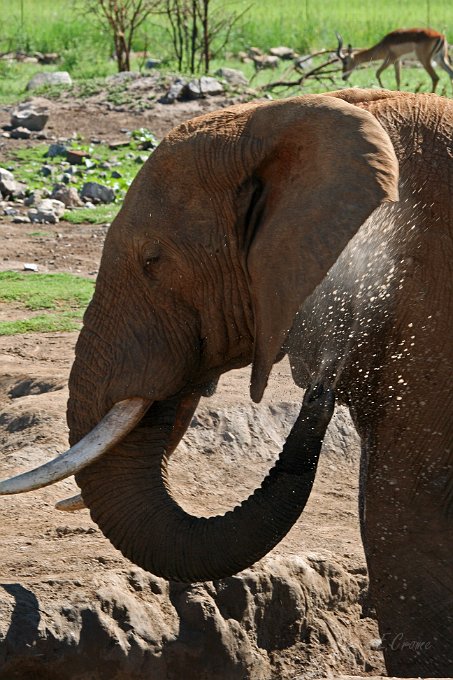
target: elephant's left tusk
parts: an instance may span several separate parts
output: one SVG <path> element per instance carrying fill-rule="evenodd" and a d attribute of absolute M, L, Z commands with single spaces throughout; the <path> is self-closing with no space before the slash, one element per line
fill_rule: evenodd
<path fill-rule="evenodd" d="M 56 458 L 39 467 L 6 480 L 0 481 L 0 495 L 16 494 L 41 488 L 59 481 L 74 474 L 93 462 L 122 440 L 138 423 L 151 405 L 151 401 L 136 397 L 124 400 L 116 403 L 93 430 L 67 451 Z"/>
<path fill-rule="evenodd" d="M 81 494 L 77 494 L 69 498 L 58 501 L 55 505 L 55 508 L 61 511 L 69 512 L 73 512 L 87 508 L 82 498 Z"/>

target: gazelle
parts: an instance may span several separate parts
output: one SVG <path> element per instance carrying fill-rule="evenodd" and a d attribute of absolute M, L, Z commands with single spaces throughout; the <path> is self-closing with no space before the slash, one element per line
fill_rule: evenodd
<path fill-rule="evenodd" d="M 368 49 L 352 50 L 351 44 L 346 51 L 342 49 L 343 43 L 341 36 L 337 33 L 338 44 L 337 55 L 343 63 L 343 80 L 347 80 L 352 71 L 360 64 L 376 60 L 383 60 L 382 64 L 376 72 L 376 76 L 381 87 L 383 87 L 380 75 L 389 66 L 394 64 L 397 89 L 400 90 L 400 60 L 402 56 L 413 52 L 432 79 L 432 92 L 435 92 L 439 78 L 432 65 L 433 60 L 449 75 L 453 85 L 453 69 L 449 62 L 448 47 L 446 36 L 432 29 L 414 28 L 410 29 L 398 29 L 387 34 L 380 42 Z"/>

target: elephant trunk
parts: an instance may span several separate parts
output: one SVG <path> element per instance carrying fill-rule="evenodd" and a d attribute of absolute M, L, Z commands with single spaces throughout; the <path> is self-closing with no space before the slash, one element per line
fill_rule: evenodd
<path fill-rule="evenodd" d="M 184 511 L 171 496 L 167 475 L 168 451 L 174 448 L 174 428 L 180 406 L 176 400 L 155 404 L 125 441 L 101 459 L 78 473 L 76 478 L 92 517 L 116 548 L 136 564 L 157 575 L 170 579 L 188 582 L 211 580 L 229 576 L 249 566 L 269 552 L 293 526 L 307 502 L 314 479 L 322 441 L 334 409 L 334 396 L 331 390 L 319 387 L 307 391 L 301 410 L 276 464 L 260 486 L 247 500 L 222 516 L 206 518 L 193 516 Z"/>

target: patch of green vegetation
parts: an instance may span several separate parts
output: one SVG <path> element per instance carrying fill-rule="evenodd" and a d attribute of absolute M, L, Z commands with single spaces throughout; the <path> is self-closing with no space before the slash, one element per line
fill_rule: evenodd
<path fill-rule="evenodd" d="M 52 274 L 7 272 L 0 272 L 0 301 L 6 303 L 13 303 L 18 307 L 33 311 L 42 310 L 52 310 L 51 313 L 46 313 L 14 321 L 0 321 L 0 335 L 8 335 L 31 332 L 67 331 L 79 328 L 81 319 L 84 311 L 93 294 L 94 282 L 88 279 L 64 273 Z"/>
<path fill-rule="evenodd" d="M 86 152 L 87 156 L 81 165 L 71 165 L 64 156 L 46 157 L 49 144 L 17 149 L 8 154 L 8 165 L 17 179 L 26 183 L 29 191 L 46 188 L 51 189 L 54 184 L 63 181 L 63 174 L 70 185 L 80 191 L 84 183 L 89 181 L 96 182 L 113 189 L 116 203 L 121 202 L 133 179 L 150 154 L 150 149 L 157 145 L 157 141 L 150 131 L 142 128 L 132 133 L 128 144 L 111 150 L 107 144 L 84 144 L 75 139 L 69 148 Z M 88 222 L 99 223 L 111 220 L 118 210 L 117 205 L 100 206 L 91 212 L 83 209 L 71 211 L 70 221 L 74 223 Z M 86 220 L 77 217 L 77 212 L 91 217 Z M 43 165 L 47 166 L 46 175 L 42 172 Z M 70 215 L 68 210 L 66 218 Z"/>
<path fill-rule="evenodd" d="M 84 223 L 95 224 L 100 224 L 111 223 L 115 217 L 119 209 L 118 204 L 110 204 L 104 205 L 100 204 L 94 208 L 80 208 L 64 212 L 63 219 L 73 224 L 80 224 Z"/>
<path fill-rule="evenodd" d="M 32 231 L 34 232 L 29 232 L 28 231 L 27 236 L 34 237 L 48 237 L 52 236 L 52 233 L 51 232 L 41 231 Z"/>
<path fill-rule="evenodd" d="M 62 332 L 68 332 L 80 329 L 81 319 L 81 314 L 72 316 L 64 314 L 58 315 L 52 314 L 36 316 L 25 320 L 9 321 L 0 321 L 0 336 L 5 336 L 29 333 Z"/>
<path fill-rule="evenodd" d="M 78 310 L 85 308 L 91 298 L 93 290 L 93 281 L 88 279 L 64 273 L 49 274 L 39 273 L 22 273 L 8 271 L 0 273 L 0 301 L 18 303 L 25 308 L 31 310 L 38 310 L 49 309 L 64 312 Z"/>

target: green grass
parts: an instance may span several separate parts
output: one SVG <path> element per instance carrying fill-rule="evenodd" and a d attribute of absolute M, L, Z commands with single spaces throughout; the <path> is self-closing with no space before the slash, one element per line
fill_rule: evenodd
<path fill-rule="evenodd" d="M 63 219 L 73 224 L 103 224 L 112 222 L 116 215 L 119 209 L 118 204 L 109 204 L 105 205 L 99 205 L 94 208 L 79 208 L 64 212 Z"/>
<path fill-rule="evenodd" d="M 240 12 L 247 10 L 234 27 L 226 50 L 235 51 L 254 44 L 266 48 L 280 44 L 287 44 L 302 51 L 335 43 L 335 31 L 341 32 L 346 40 L 358 45 L 367 45 L 383 36 L 388 31 L 398 27 L 431 26 L 450 35 L 453 41 L 453 6 L 450 0 L 414 0 L 410 2 L 395 0 L 311 0 L 287 0 L 283 3 L 277 3 L 273 0 L 261 0 L 255 3 L 248 0 L 236 0 L 226 3 L 221 0 L 212 0 L 212 11 Z M 104 27 L 99 26 L 93 16 L 83 12 L 83 0 L 0 0 L 1 16 L 9 18 L 3 23 L 0 44 L 1 51 L 19 48 L 28 51 L 56 51 L 62 54 L 64 67 L 73 72 L 76 77 L 92 78 L 95 74 L 106 75 L 98 72 L 111 56 L 112 46 L 110 36 Z M 137 33 L 134 49 L 143 49 L 146 42 L 150 52 L 156 56 L 163 57 L 170 55 L 171 49 L 166 16 L 152 16 Z"/>
<path fill-rule="evenodd" d="M 0 273 L 0 301 L 18 303 L 25 308 L 33 311 L 47 309 L 65 311 L 69 311 L 86 307 L 91 297 L 93 289 L 93 284 L 91 280 L 64 273 L 49 274 L 39 273 L 20 273 L 7 271 Z"/>
<path fill-rule="evenodd" d="M 79 328 L 83 313 L 92 296 L 94 285 L 92 280 L 63 273 L 59 274 L 21 273 L 7 271 L 0 273 L 0 302 L 12 304 L 17 308 L 32 311 L 50 310 L 46 313 L 14 321 L 0 321 L 0 335 L 8 335 L 31 332 L 70 331 Z"/>
<path fill-rule="evenodd" d="M 63 314 L 57 315 L 50 314 L 36 316 L 25 320 L 9 321 L 0 321 L 0 336 L 8 336 L 29 333 L 66 332 L 68 332 L 80 329 L 80 315 L 73 315 Z"/>

